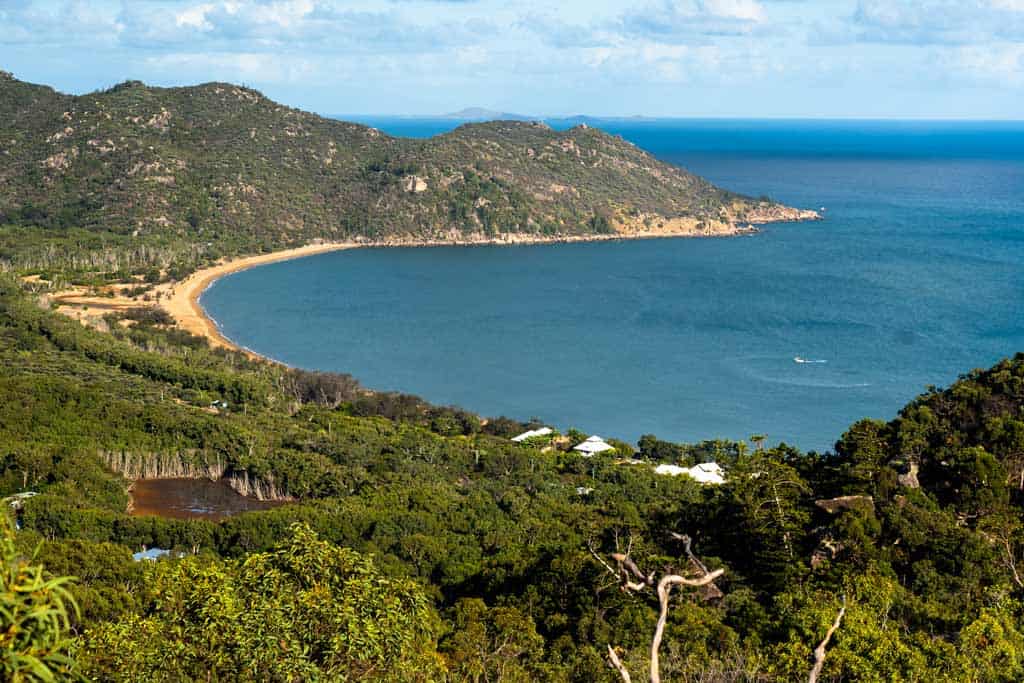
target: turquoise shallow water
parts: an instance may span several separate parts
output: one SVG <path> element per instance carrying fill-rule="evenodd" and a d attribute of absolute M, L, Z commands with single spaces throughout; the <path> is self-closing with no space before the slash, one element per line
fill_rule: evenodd
<path fill-rule="evenodd" d="M 231 339 L 262 353 L 300 367 L 349 372 L 371 387 L 416 393 L 435 403 L 454 403 L 483 414 L 541 418 L 555 424 L 633 440 L 645 432 L 685 441 L 763 433 L 807 449 L 827 449 L 851 421 L 866 416 L 888 418 L 929 384 L 944 385 L 972 367 L 986 366 L 1024 347 L 1024 124 L 988 124 L 740 122 L 606 123 L 607 128 L 730 189 L 806 207 L 827 207 L 825 222 L 768 226 L 757 236 L 722 239 L 680 239 L 540 246 L 353 250 L 270 265 L 224 277 L 206 292 L 201 301 Z M 434 133 L 439 122 L 370 123 L 406 135 Z M 825 362 L 796 363 L 794 357 Z"/>

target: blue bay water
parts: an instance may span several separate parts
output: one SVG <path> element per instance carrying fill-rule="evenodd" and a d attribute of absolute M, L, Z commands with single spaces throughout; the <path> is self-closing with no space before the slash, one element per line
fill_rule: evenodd
<path fill-rule="evenodd" d="M 963 373 L 1024 349 L 1024 123 L 717 121 L 608 121 L 601 126 L 728 189 L 808 208 L 827 207 L 824 222 L 767 226 L 756 236 L 718 239 L 675 239 L 539 246 L 352 250 L 274 264 L 225 277 L 208 290 L 201 301 L 230 339 L 294 366 L 352 373 L 369 387 L 416 393 L 435 403 L 453 403 L 483 414 L 543 419 L 555 425 L 634 440 L 644 432 L 680 441 L 747 437 L 758 433 L 808 449 L 827 450 L 850 423 L 864 416 L 887 419 L 929 385 L 947 385 Z M 402 136 L 436 134 L 455 124 L 441 120 L 375 119 L 366 122 Z M 826 362 L 797 364 L 795 357 Z"/>

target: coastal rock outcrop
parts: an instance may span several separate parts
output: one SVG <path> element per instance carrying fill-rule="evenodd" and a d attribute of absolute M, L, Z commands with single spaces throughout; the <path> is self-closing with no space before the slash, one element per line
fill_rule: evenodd
<path fill-rule="evenodd" d="M 100 453 L 100 457 L 110 469 L 121 474 L 127 479 L 207 479 L 211 481 L 223 480 L 238 493 L 262 501 L 290 501 L 295 499 L 279 488 L 271 475 L 260 477 L 252 475 L 246 470 L 234 470 L 219 457 L 208 457 L 199 452 L 177 454 L 165 453 L 143 453 L 106 451 Z"/>
<path fill-rule="evenodd" d="M 919 467 L 916 461 L 910 461 L 909 463 L 904 464 L 897 476 L 898 483 L 905 487 L 916 489 L 920 488 L 920 483 L 918 477 Z"/>
<path fill-rule="evenodd" d="M 752 206 L 739 207 L 730 211 L 730 216 L 735 220 L 744 221 L 754 224 L 762 224 L 778 222 L 797 222 L 822 220 L 821 214 L 817 211 L 790 207 L 766 201 L 762 201 Z"/>
<path fill-rule="evenodd" d="M 425 191 L 429 188 L 427 182 L 421 177 L 413 175 L 406 179 L 404 187 L 406 192 L 413 193 L 420 193 Z"/>

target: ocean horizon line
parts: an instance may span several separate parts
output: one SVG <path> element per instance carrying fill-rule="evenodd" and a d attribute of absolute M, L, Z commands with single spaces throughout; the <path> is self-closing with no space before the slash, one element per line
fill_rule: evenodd
<path fill-rule="evenodd" d="M 886 123 L 1015 124 L 1024 125 L 1024 118 L 972 118 L 937 116 L 932 117 L 872 116 L 812 116 L 790 115 L 771 116 L 709 115 L 657 115 L 635 114 L 615 115 L 607 114 L 529 115 L 517 115 L 513 118 L 460 117 L 442 113 L 419 114 L 399 113 L 330 113 L 318 112 L 321 117 L 339 120 L 349 120 L 363 118 L 442 121 L 485 122 L 504 120 L 537 121 L 567 121 L 579 119 L 620 122 L 733 122 L 826 123 Z M 494 112 L 510 114 L 514 112 Z"/>

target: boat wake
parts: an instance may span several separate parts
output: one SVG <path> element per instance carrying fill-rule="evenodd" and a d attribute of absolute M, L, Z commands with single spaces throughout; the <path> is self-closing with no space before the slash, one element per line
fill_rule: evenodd
<path fill-rule="evenodd" d="M 845 367 L 845 363 L 834 364 L 829 360 L 799 356 L 795 357 L 782 357 L 778 352 L 770 354 L 746 355 L 732 357 L 725 360 L 725 367 L 745 379 L 774 385 L 825 390 L 861 390 L 875 385 L 869 379 L 868 373 Z M 795 369 L 788 363 L 808 364 L 807 368 Z"/>

